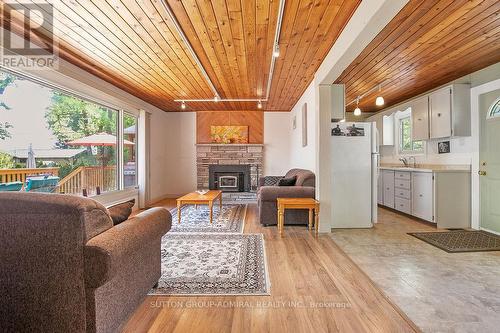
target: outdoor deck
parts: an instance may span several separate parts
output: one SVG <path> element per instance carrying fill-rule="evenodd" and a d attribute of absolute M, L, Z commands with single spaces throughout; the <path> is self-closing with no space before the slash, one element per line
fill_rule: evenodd
<path fill-rule="evenodd" d="M 117 187 L 116 166 L 110 166 L 103 167 L 99 166 L 83 166 L 76 169 L 59 181 L 57 185 L 52 192 L 59 193 L 82 195 L 85 189 L 87 195 L 96 194 L 98 188 L 103 192 L 116 189 Z M 59 176 L 59 168 L 36 168 L 34 169 L 22 168 L 16 169 L 0 169 L 0 183 L 21 182 L 24 184 L 30 177 L 43 176 Z"/>

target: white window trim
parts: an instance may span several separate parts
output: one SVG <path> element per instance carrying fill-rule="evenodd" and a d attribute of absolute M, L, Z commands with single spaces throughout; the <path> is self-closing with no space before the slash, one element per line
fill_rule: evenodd
<path fill-rule="evenodd" d="M 422 156 L 426 155 L 427 142 L 422 140 L 423 146 L 421 151 L 419 150 L 403 151 L 401 148 L 401 139 L 402 133 L 401 124 L 401 120 L 409 117 L 412 122 L 411 113 L 411 107 L 409 107 L 403 111 L 399 111 L 395 112 L 395 123 L 397 136 L 396 140 L 397 148 L 397 152 L 398 156 Z"/>
<path fill-rule="evenodd" d="M 497 119 L 500 118 L 500 113 L 492 114 L 493 112 L 494 107 L 500 102 L 500 98 L 499 98 L 495 100 L 490 106 L 487 113 L 487 120 L 493 119 Z"/>

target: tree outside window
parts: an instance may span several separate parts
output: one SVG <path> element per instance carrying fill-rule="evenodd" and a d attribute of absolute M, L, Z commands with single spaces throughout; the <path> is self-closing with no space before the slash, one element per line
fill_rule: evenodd
<path fill-rule="evenodd" d="M 411 116 L 407 116 L 399 120 L 400 134 L 400 138 L 399 143 L 400 147 L 400 153 L 423 153 L 423 141 L 412 141 L 411 124 Z"/>

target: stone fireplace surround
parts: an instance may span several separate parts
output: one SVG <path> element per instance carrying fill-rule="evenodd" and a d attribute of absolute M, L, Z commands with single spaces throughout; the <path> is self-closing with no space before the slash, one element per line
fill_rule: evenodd
<path fill-rule="evenodd" d="M 264 144 L 196 144 L 197 158 L 197 187 L 200 189 L 209 189 L 209 165 L 250 165 L 250 192 L 256 192 L 258 185 L 258 177 L 262 175 L 263 165 L 263 158 Z"/>

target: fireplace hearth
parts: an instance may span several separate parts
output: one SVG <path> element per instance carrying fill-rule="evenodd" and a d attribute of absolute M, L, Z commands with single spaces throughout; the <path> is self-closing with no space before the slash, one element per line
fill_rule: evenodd
<path fill-rule="evenodd" d="M 209 189 L 218 190 L 225 192 L 246 192 L 250 191 L 250 165 L 219 165 L 209 165 Z"/>

